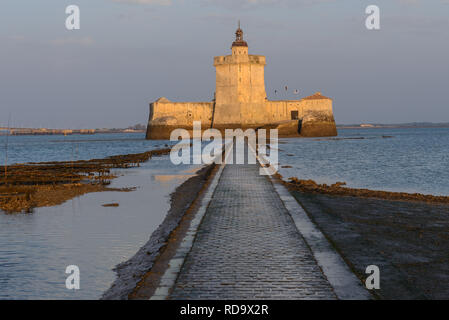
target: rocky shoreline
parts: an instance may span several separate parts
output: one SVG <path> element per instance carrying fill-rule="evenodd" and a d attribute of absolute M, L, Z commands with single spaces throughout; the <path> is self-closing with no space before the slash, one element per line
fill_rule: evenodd
<path fill-rule="evenodd" d="M 134 154 L 120 155 L 99 159 L 58 162 L 49 162 L 31 163 L 10 165 L 2 168 L 4 171 L 0 179 L 0 209 L 7 213 L 18 213 L 23 212 L 32 213 L 34 208 L 57 205 L 73 198 L 90 192 L 111 191 L 129 191 L 133 189 L 125 188 L 121 189 L 109 188 L 110 181 L 116 177 L 111 173 L 111 169 L 120 168 L 128 168 L 137 166 L 154 156 L 168 154 L 171 149 L 165 148 Z"/>
<path fill-rule="evenodd" d="M 341 196 L 347 196 L 367 198 L 374 198 L 386 200 L 414 201 L 432 203 L 436 203 L 449 204 L 449 196 L 438 196 L 416 193 L 394 192 L 365 189 L 361 189 L 345 187 L 346 183 L 344 182 L 337 182 L 331 185 L 323 184 L 319 184 L 312 180 L 301 180 L 296 177 L 290 177 L 288 182 L 284 182 L 290 189 L 300 191 L 304 193 L 323 194 Z"/>

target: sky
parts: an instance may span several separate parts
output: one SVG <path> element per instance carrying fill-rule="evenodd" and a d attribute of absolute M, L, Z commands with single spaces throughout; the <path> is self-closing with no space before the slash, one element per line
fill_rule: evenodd
<path fill-rule="evenodd" d="M 300 98 L 319 91 L 333 99 L 334 114 L 337 124 L 364 123 L 449 122 L 449 0 L 148 0 L 0 0 L 0 126 L 6 126 L 9 116 L 13 127 L 83 128 L 125 127 L 139 123 L 146 124 L 149 114 L 148 103 L 164 96 L 173 101 L 211 101 L 215 87 L 214 56 L 229 54 L 238 20 L 241 24 L 251 54 L 266 55 L 265 82 L 268 99 L 292 99 L 295 88 L 300 91 Z M 68 31 L 65 26 L 67 5 L 78 5 L 81 12 L 81 29 Z M 368 30 L 365 26 L 367 5 L 377 5 L 380 10 L 380 30 Z M 287 85 L 289 89 L 287 93 L 282 89 Z"/>

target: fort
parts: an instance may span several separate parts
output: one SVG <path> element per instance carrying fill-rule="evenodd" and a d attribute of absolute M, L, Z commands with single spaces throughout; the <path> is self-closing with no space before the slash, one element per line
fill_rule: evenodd
<path fill-rule="evenodd" d="M 146 135 L 146 139 L 169 139 L 171 131 L 178 128 L 182 128 L 191 132 L 193 128 L 193 121 L 201 121 L 202 129 L 213 128 L 220 130 L 239 128 L 245 129 L 252 128 L 256 129 L 263 128 L 278 129 L 279 137 L 309 137 L 336 136 L 337 132 L 332 109 L 332 99 L 324 96 L 319 92 L 307 97 L 297 100 L 280 100 L 272 101 L 268 100 L 265 88 L 264 71 L 266 60 L 265 56 L 248 54 L 248 44 L 243 39 L 243 32 L 239 26 L 236 32 L 236 38 L 231 47 L 231 55 L 214 57 L 214 65 L 216 69 L 216 88 L 214 99 L 209 102 L 172 102 L 163 96 L 150 104 L 149 118 Z"/>

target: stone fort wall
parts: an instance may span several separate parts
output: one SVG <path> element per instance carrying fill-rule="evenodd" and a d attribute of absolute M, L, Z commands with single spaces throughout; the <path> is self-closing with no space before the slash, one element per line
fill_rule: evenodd
<path fill-rule="evenodd" d="M 169 139 L 171 131 L 178 128 L 186 129 L 191 132 L 193 127 L 193 121 L 201 121 L 203 130 L 211 127 L 213 114 L 214 102 L 172 102 L 165 98 L 161 98 L 150 104 L 150 115 L 147 130 L 146 139 Z"/>
<path fill-rule="evenodd" d="M 278 128 L 280 136 L 333 136 L 337 134 L 332 108 L 332 100 L 318 93 L 300 100 L 284 100 L 274 101 L 266 100 L 255 108 L 240 108 L 240 119 L 246 119 L 239 124 L 225 124 L 220 121 L 216 121 L 216 106 L 214 101 L 208 102 L 171 102 L 164 97 L 150 104 L 150 117 L 147 132 L 147 139 L 169 139 L 171 131 L 177 128 L 183 128 L 191 132 L 193 127 L 193 121 L 201 121 L 203 130 L 213 127 L 219 129 L 239 127 L 244 128 L 258 128 L 263 127 Z"/>

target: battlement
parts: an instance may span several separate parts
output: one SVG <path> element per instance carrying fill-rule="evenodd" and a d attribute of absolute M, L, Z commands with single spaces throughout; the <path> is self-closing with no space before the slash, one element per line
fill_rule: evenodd
<path fill-rule="evenodd" d="M 225 55 L 227 56 L 218 56 L 214 57 L 214 66 L 229 64 L 248 63 L 253 64 L 266 65 L 266 57 L 261 55 L 246 55 L 246 58 L 241 56 L 229 55 Z"/>

